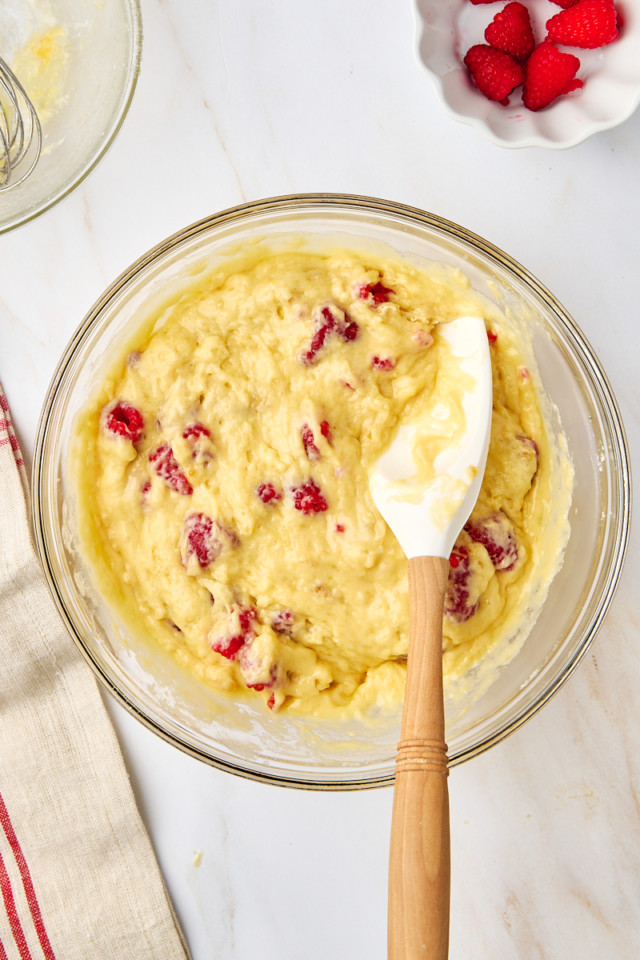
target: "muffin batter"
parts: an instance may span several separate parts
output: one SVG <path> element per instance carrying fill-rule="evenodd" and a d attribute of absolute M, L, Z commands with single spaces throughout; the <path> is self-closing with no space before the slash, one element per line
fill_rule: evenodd
<path fill-rule="evenodd" d="M 462 273 L 435 266 L 428 270 L 351 251 L 305 252 L 302 248 L 273 254 L 263 251 L 207 276 L 140 329 L 78 421 L 73 453 L 83 545 L 102 591 L 132 627 L 166 649 L 203 682 L 236 696 L 260 696 L 269 708 L 311 713 L 359 713 L 399 703 L 403 694 L 408 634 L 407 559 L 372 503 L 367 474 L 401 423 L 409 422 L 437 396 L 437 376 L 446 348 L 438 326 L 464 313 L 485 316 L 492 353 L 494 409 L 489 459 L 479 500 L 452 553 L 444 623 L 445 684 L 464 676 L 484 657 L 509 642 L 541 598 L 540 587 L 554 572 L 544 564 L 542 547 L 556 476 L 534 379 L 497 311 L 471 290 Z M 566 531 L 561 522 L 552 534 L 561 549 Z"/>

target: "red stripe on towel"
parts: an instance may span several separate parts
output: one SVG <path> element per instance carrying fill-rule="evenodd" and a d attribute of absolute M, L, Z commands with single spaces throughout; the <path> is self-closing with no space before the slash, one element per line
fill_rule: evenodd
<path fill-rule="evenodd" d="M 41 948 L 46 960 L 56 960 L 47 934 L 29 869 L 2 795 L 0 793 L 0 822 L 12 851 L 19 870 L 24 891 Z M 27 949 L 26 957 L 30 957 Z"/>
<path fill-rule="evenodd" d="M 0 889 L 4 903 L 12 934 L 20 955 L 21 960 L 33 960 L 21 925 L 16 906 L 11 885 L 11 881 L 6 869 L 1 853 L 0 854 Z"/>
<path fill-rule="evenodd" d="M 12 421 L 9 417 L 8 405 L 5 397 L 0 389 L 0 410 L 7 414 L 6 418 L 0 418 L 0 447 L 9 444 L 15 456 L 17 467 L 24 467 L 24 461 L 21 455 L 18 440 L 14 432 Z M 0 954 L 0 960 L 4 959 Z"/>

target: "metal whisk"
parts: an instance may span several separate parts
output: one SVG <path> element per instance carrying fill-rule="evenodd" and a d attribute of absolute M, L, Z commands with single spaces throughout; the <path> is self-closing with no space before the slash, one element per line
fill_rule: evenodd
<path fill-rule="evenodd" d="M 41 126 L 35 109 L 24 89 L 5 61 L 0 56 L 0 191 L 15 186 L 23 181 L 32 171 L 39 158 L 42 144 Z"/>

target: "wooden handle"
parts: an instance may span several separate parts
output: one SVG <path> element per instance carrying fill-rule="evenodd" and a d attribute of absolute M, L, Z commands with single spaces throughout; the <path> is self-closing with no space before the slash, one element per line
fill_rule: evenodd
<path fill-rule="evenodd" d="M 444 711 L 442 677 L 442 629 L 443 603 L 448 574 L 448 561 L 441 558 L 422 557 L 409 560 L 410 629 L 406 687 L 401 734 L 397 757 L 391 835 L 389 878 L 388 960 L 445 960 L 448 956 L 450 881 L 450 849 L 447 748 L 444 738 Z"/>

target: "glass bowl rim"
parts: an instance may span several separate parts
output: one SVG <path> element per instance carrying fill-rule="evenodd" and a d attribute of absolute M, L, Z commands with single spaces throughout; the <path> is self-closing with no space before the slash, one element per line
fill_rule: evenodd
<path fill-rule="evenodd" d="M 531 703 L 525 705 L 510 719 L 502 720 L 495 730 L 450 760 L 451 767 L 483 753 L 506 738 L 537 712 L 558 691 L 590 648 L 616 593 L 629 542 L 632 492 L 629 448 L 619 408 L 606 375 L 585 335 L 553 294 L 529 271 L 494 244 L 454 222 L 414 206 L 363 195 L 334 193 L 302 193 L 270 197 L 229 207 L 189 224 L 155 245 L 130 264 L 103 292 L 89 310 L 69 341 L 57 365 L 46 394 L 37 429 L 32 468 L 32 519 L 37 550 L 53 600 L 75 644 L 101 683 L 125 710 L 162 739 L 189 755 L 215 768 L 255 781 L 301 789 L 325 791 L 367 789 L 393 784 L 393 770 L 359 779 L 353 776 L 327 780 L 289 776 L 264 769 L 257 769 L 214 756 L 180 738 L 142 711 L 108 675 L 74 627 L 58 588 L 48 555 L 42 506 L 43 480 L 43 458 L 47 447 L 48 425 L 69 365 L 97 320 L 113 298 L 135 281 L 140 272 L 188 241 L 217 228 L 237 222 L 249 223 L 254 216 L 291 210 L 314 215 L 326 208 L 345 213 L 356 211 L 402 218 L 460 242 L 515 275 L 519 281 L 535 293 L 556 316 L 574 351 L 589 369 L 611 440 L 616 447 L 620 464 L 619 489 L 620 501 L 614 528 L 608 539 L 614 544 L 613 554 L 595 611 L 582 637 L 561 670 L 552 677 Z"/>

